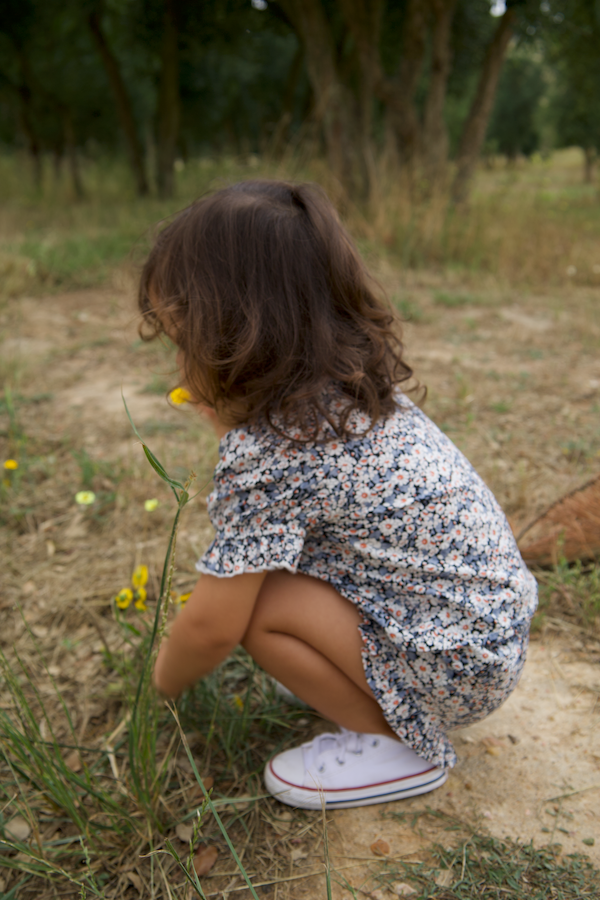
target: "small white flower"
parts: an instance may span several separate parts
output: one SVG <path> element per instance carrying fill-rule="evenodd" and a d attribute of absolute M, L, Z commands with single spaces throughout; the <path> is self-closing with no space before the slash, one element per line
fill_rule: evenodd
<path fill-rule="evenodd" d="M 80 505 L 89 505 L 95 502 L 96 496 L 93 491 L 79 491 L 75 496 L 75 501 Z"/>

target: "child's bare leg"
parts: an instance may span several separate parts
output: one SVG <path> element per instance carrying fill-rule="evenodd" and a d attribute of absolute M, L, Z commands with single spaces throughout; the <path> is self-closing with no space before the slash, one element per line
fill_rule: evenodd
<path fill-rule="evenodd" d="M 325 582 L 303 575 L 297 575 L 281 570 L 267 575 L 260 593 L 248 628 L 241 642 L 258 664 L 328 719 L 352 731 L 396 736 L 385 720 L 365 678 L 361 657 L 362 640 L 358 628 L 360 618 L 356 607 Z"/>

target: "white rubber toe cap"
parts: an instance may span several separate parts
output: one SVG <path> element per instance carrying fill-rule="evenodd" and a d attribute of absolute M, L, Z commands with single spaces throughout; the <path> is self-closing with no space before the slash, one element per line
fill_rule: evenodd
<path fill-rule="evenodd" d="M 284 784 L 296 787 L 304 787 L 304 778 L 301 776 L 305 773 L 304 764 L 304 756 L 302 747 L 298 747 L 285 751 L 278 755 L 267 765 L 267 769 L 270 770 L 275 777 Z"/>

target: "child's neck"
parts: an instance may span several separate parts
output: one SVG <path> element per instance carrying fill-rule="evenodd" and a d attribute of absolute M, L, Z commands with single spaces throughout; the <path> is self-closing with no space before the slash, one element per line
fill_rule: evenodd
<path fill-rule="evenodd" d="M 215 434 L 219 440 L 223 438 L 234 426 L 229 422 L 225 420 L 211 407 L 202 405 L 198 405 L 198 409 L 204 417 L 208 419 L 213 429 Z"/>

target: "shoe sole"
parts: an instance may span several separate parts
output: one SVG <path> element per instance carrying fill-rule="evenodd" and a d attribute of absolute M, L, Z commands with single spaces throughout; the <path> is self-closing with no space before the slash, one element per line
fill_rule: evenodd
<path fill-rule="evenodd" d="M 269 762 L 266 767 L 264 775 L 265 786 L 268 792 L 281 802 L 292 807 L 307 809 L 321 809 L 324 803 L 326 808 L 349 808 L 390 802 L 427 793 L 444 784 L 448 776 L 448 770 L 435 767 L 418 774 L 393 781 L 363 786 L 359 788 L 326 790 L 321 789 L 317 786 L 313 789 L 290 784 L 277 776 Z"/>

